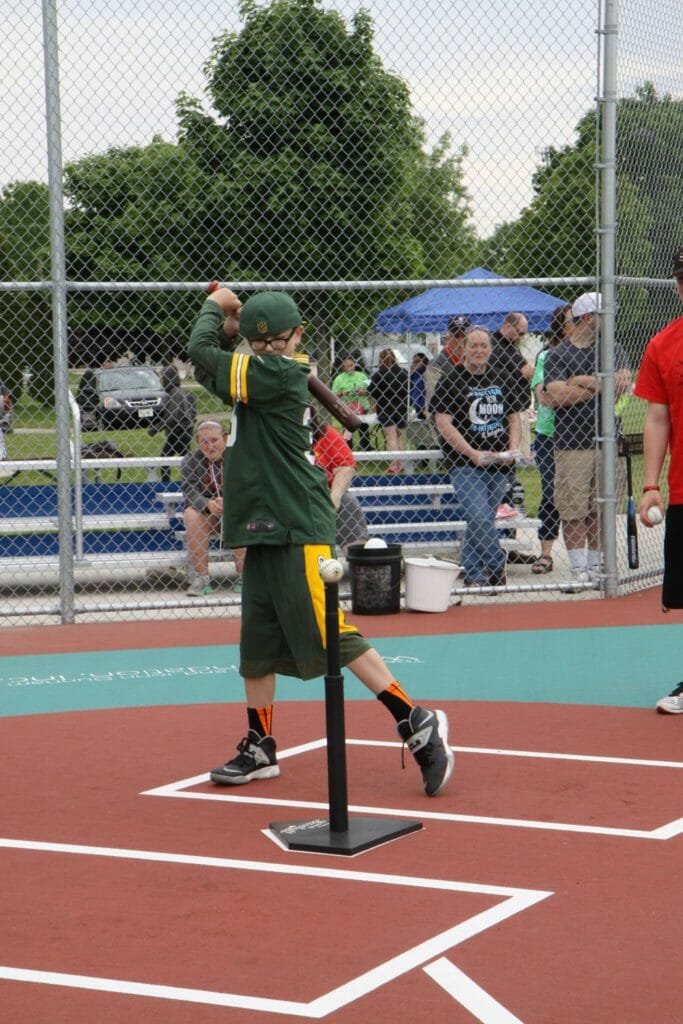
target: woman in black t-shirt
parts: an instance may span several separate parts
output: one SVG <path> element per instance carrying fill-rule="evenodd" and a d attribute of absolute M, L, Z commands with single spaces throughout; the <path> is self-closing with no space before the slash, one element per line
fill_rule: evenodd
<path fill-rule="evenodd" d="M 467 523 L 461 553 L 466 585 L 505 586 L 505 553 L 500 544 L 495 525 L 496 510 L 510 485 L 510 476 L 519 454 L 521 431 L 520 412 L 529 406 L 528 386 L 521 374 L 490 363 L 492 348 L 490 333 L 483 327 L 472 327 L 466 334 L 463 360 L 440 379 L 431 403 L 446 465 L 450 472 L 454 493 Z"/>

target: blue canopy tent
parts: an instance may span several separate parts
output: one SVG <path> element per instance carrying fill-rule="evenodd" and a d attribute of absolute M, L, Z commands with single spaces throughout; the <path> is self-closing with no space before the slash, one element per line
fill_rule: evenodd
<path fill-rule="evenodd" d="M 533 287 L 522 285 L 494 285 L 484 286 L 431 288 L 422 294 L 381 312 L 377 317 L 375 327 L 376 333 L 441 333 L 446 330 L 449 319 L 456 315 L 465 315 L 473 322 L 494 330 L 498 328 L 506 314 L 513 311 L 524 313 L 528 320 L 530 333 L 539 333 L 548 329 L 553 310 L 565 301 Z M 482 268 L 475 268 L 460 276 L 459 280 L 494 279 L 500 276 Z"/>

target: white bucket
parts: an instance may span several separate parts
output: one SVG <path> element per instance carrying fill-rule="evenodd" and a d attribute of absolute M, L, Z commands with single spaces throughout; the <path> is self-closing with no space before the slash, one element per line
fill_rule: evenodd
<path fill-rule="evenodd" d="M 405 604 L 407 609 L 420 611 L 443 612 L 449 608 L 451 591 L 459 572 L 459 566 L 430 556 L 426 558 L 404 558 L 405 572 Z"/>

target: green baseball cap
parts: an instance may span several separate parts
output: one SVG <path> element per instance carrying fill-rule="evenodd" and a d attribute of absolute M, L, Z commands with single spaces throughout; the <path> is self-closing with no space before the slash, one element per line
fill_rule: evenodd
<path fill-rule="evenodd" d="M 244 338 L 262 339 L 299 326 L 303 322 L 295 301 L 285 292 L 256 292 L 245 302 L 240 314 L 240 333 Z"/>

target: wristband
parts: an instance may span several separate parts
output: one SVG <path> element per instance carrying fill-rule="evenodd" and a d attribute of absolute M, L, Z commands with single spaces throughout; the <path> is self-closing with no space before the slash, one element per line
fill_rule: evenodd
<path fill-rule="evenodd" d="M 644 494 L 648 492 L 655 491 L 660 491 L 660 487 L 657 485 L 648 485 L 643 487 L 643 492 Z"/>

